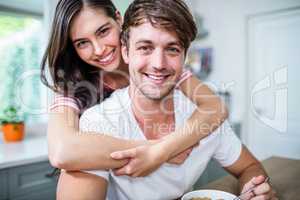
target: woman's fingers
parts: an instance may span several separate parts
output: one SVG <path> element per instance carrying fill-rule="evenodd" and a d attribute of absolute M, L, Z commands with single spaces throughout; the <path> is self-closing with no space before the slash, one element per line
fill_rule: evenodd
<path fill-rule="evenodd" d="M 125 167 L 124 167 L 117 169 L 113 170 L 114 174 L 114 175 L 119 176 L 126 175 L 126 172 Z"/>
<path fill-rule="evenodd" d="M 130 161 L 129 163 L 122 167 L 118 169 L 114 170 L 114 174 L 118 176 L 124 175 L 128 175 L 129 176 L 135 172 L 134 169 L 135 171 L 135 165 L 134 161 Z"/>
<path fill-rule="evenodd" d="M 136 148 L 132 148 L 134 149 L 130 149 L 122 151 L 117 151 L 110 154 L 110 156 L 114 159 L 119 159 L 117 160 L 121 159 L 132 158 L 136 156 L 137 152 Z"/>

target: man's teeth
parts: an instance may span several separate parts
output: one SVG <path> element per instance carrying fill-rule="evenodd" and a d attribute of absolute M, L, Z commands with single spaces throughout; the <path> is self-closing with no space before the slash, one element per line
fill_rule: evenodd
<path fill-rule="evenodd" d="M 106 62 L 112 59 L 114 51 L 111 52 L 111 53 L 104 58 L 103 58 L 100 60 L 98 61 L 102 62 Z"/>
<path fill-rule="evenodd" d="M 148 75 L 149 78 L 156 80 L 162 80 L 166 78 L 166 76 L 158 76 Z"/>

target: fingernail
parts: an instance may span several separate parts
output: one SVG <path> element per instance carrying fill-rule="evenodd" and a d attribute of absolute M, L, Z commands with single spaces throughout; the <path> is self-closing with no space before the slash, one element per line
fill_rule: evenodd
<path fill-rule="evenodd" d="M 110 154 L 111 157 L 115 157 L 116 156 L 114 152 Z"/>

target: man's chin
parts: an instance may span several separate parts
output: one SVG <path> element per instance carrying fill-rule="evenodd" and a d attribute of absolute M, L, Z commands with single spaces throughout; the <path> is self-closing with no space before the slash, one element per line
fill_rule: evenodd
<path fill-rule="evenodd" d="M 166 91 L 150 91 L 152 92 L 148 91 L 142 91 L 143 95 L 147 98 L 151 100 L 158 101 L 164 100 L 166 98 L 170 95 L 173 90 L 173 89 L 173 88 Z"/>

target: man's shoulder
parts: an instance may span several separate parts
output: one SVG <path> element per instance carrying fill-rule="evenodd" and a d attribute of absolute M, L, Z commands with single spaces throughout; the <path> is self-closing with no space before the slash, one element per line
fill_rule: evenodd
<path fill-rule="evenodd" d="M 174 105 L 175 113 L 177 113 L 177 116 L 180 117 L 181 120 L 187 120 L 197 108 L 197 106 L 188 98 L 179 90 L 176 89 L 174 93 Z"/>
<path fill-rule="evenodd" d="M 124 89 L 120 89 L 115 91 L 112 95 L 99 104 L 93 106 L 85 111 L 80 118 L 80 128 L 84 127 L 88 124 L 97 124 L 101 124 L 107 126 L 112 125 L 110 126 L 115 126 L 118 120 L 120 113 L 122 113 L 126 110 L 127 110 L 129 104 L 126 92 L 128 91 L 125 87 Z"/>

